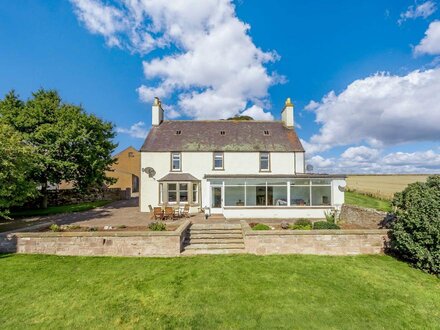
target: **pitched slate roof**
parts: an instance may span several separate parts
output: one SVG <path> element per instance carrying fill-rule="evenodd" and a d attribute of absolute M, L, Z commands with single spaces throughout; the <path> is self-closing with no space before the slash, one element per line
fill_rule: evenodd
<path fill-rule="evenodd" d="M 280 152 L 303 152 L 304 150 L 300 141 L 294 129 L 285 127 L 281 121 L 230 121 L 226 120 L 208 121 L 164 121 L 158 126 L 153 126 L 150 131 L 140 151 L 152 152 L 157 151 L 257 151 Z M 268 131 L 268 135 L 265 135 L 264 131 Z"/>
<path fill-rule="evenodd" d="M 200 181 L 192 175 L 188 173 L 169 173 L 162 178 L 157 181 Z"/>

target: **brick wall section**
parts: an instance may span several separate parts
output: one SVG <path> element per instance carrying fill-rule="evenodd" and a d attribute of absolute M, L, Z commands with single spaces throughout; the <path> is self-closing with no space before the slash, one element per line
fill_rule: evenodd
<path fill-rule="evenodd" d="M 392 220 L 392 216 L 386 212 L 378 211 L 374 209 L 360 207 L 356 206 L 346 205 L 344 204 L 341 209 L 339 218 L 339 222 L 357 226 L 361 228 L 372 229 L 381 228 L 385 228 L 388 223 Z"/>
<path fill-rule="evenodd" d="M 12 240 L 8 246 L 5 242 L 3 248 L 0 244 L 0 252 L 11 252 L 11 246 L 15 238 L 15 246 L 12 250 L 18 253 L 41 254 L 69 255 L 74 256 L 132 256 L 155 257 L 168 257 L 179 256 L 182 249 L 182 244 L 185 234 L 190 222 L 187 220 L 174 231 L 162 232 L 68 232 L 55 233 L 53 232 L 31 233 L 19 233 L 8 235 Z"/>
<path fill-rule="evenodd" d="M 242 221 L 241 223 L 243 230 L 246 252 L 258 255 L 283 254 L 304 254 L 327 255 L 346 255 L 369 254 L 380 254 L 384 252 L 385 245 L 388 240 L 387 231 L 383 229 L 369 230 L 308 230 L 303 231 L 297 230 L 281 230 L 259 231 L 253 231 L 246 222 Z"/>

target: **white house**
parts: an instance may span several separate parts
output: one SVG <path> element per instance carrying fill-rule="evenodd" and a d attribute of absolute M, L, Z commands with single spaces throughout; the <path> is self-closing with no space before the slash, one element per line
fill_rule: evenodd
<path fill-rule="evenodd" d="M 345 175 L 311 174 L 305 172 L 305 151 L 295 131 L 293 104 L 287 99 L 282 114 L 282 121 L 246 121 L 214 120 L 196 121 L 192 120 L 172 121 L 164 120 L 164 113 L 159 99 L 155 99 L 152 109 L 152 127 L 141 149 L 141 183 L 140 206 L 142 212 L 149 212 L 149 205 L 154 207 L 165 204 L 190 204 L 191 212 L 197 212 L 203 209 L 208 210 L 212 214 L 222 214 L 227 218 L 323 218 L 325 211 L 339 208 L 344 201 Z"/>

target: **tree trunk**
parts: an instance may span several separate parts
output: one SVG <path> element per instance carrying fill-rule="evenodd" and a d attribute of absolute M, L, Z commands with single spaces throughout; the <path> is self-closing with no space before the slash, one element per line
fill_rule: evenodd
<path fill-rule="evenodd" d="M 43 196 L 41 204 L 41 208 L 43 209 L 47 209 L 48 205 L 47 185 L 47 184 L 47 181 L 41 184 L 41 192 Z"/>

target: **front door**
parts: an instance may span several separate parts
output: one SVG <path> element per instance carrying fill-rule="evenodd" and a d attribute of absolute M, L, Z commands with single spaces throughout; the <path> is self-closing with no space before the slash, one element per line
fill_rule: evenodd
<path fill-rule="evenodd" d="M 223 212 L 223 203 L 222 190 L 223 190 L 222 186 L 212 186 L 211 189 L 211 213 L 214 214 L 222 214 Z"/>

